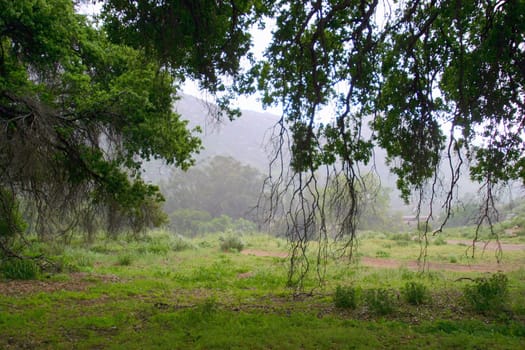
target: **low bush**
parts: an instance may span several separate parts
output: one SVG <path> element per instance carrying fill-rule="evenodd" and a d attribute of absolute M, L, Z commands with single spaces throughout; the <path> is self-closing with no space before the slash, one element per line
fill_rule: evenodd
<path fill-rule="evenodd" d="M 119 255 L 117 259 L 117 264 L 121 266 L 129 266 L 132 264 L 133 260 L 133 259 L 132 255 L 128 254 L 121 254 L 123 255 Z"/>
<path fill-rule="evenodd" d="M 464 296 L 468 304 L 476 311 L 482 313 L 494 312 L 501 311 L 504 307 L 508 300 L 508 279 L 504 273 L 497 273 L 488 278 L 483 277 L 475 279 L 473 284 L 467 285 L 464 289 Z"/>
<path fill-rule="evenodd" d="M 376 258 L 388 258 L 390 257 L 390 253 L 382 250 L 376 251 L 376 255 L 375 253 Z"/>
<path fill-rule="evenodd" d="M 365 291 L 364 295 L 364 299 L 368 307 L 371 312 L 380 315 L 386 315 L 392 313 L 395 309 L 396 301 L 396 297 L 394 291 L 389 289 L 381 288 L 371 289 Z"/>
<path fill-rule="evenodd" d="M 171 250 L 176 252 L 195 248 L 193 244 L 182 236 L 176 236 L 170 243 Z"/>
<path fill-rule="evenodd" d="M 436 245 L 445 245 L 447 244 L 446 240 L 442 237 L 438 237 L 434 239 L 433 244 Z"/>
<path fill-rule="evenodd" d="M 426 302 L 429 298 L 429 293 L 427 287 L 423 284 L 415 281 L 407 282 L 401 290 L 401 292 L 406 302 L 413 305 L 420 305 Z"/>
<path fill-rule="evenodd" d="M 6 279 L 21 280 L 27 280 L 36 279 L 40 271 L 39 267 L 33 260 L 27 259 L 21 259 L 15 258 L 4 261 L 0 266 L 0 270 L 3 275 Z"/>
<path fill-rule="evenodd" d="M 338 285 L 335 292 L 334 297 L 334 304 L 337 308 L 348 309 L 355 309 L 357 305 L 358 294 L 356 288 L 351 286 L 347 286 L 345 287 Z"/>
<path fill-rule="evenodd" d="M 153 241 L 148 243 L 146 247 L 146 251 L 151 254 L 158 255 L 165 255 L 169 252 L 170 248 L 169 242 L 164 242 L 159 240 L 155 240 Z"/>
<path fill-rule="evenodd" d="M 401 241 L 410 242 L 412 239 L 411 235 L 408 233 L 393 233 L 389 235 L 388 238 L 395 241 Z"/>
<path fill-rule="evenodd" d="M 228 234 L 228 235 L 224 237 L 220 237 L 220 249 L 223 251 L 236 251 L 241 252 L 244 248 L 244 243 L 239 236 L 232 234 Z"/>

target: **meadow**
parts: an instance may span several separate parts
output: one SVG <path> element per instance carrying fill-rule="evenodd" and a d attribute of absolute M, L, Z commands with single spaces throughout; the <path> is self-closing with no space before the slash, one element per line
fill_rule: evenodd
<path fill-rule="evenodd" d="M 174 235 L 166 231 L 153 231 L 138 240 L 109 240 L 102 237 L 89 245 L 74 237 L 68 245 L 33 242 L 28 254 L 48 256 L 54 263 L 28 280 L 8 278 L 9 274 L 24 273 L 23 267 L 2 267 L 3 276 L 0 282 L 0 349 L 422 349 L 525 349 L 525 243 L 522 236 L 502 239 L 504 251 L 502 262 L 497 264 L 493 247 L 487 246 L 471 258 L 466 234 L 457 230 L 430 240 L 428 248 L 428 268 L 421 272 L 416 264 L 420 246 L 413 236 L 405 234 L 363 233 L 353 260 L 349 262 L 334 254 L 329 256 L 324 281 L 320 284 L 313 270 L 300 290 L 287 287 L 288 245 L 285 240 L 260 234 L 242 235 L 242 242 L 230 235 L 209 235 L 190 239 Z M 312 244 L 312 262 L 317 247 Z"/>

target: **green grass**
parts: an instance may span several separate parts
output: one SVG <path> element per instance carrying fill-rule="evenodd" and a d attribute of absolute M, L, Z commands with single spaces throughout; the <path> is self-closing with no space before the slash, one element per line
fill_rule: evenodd
<path fill-rule="evenodd" d="M 484 273 L 433 271 L 422 274 L 407 268 L 379 269 L 345 262 L 335 258 L 329 260 L 325 285 L 320 288 L 313 273 L 305 283 L 306 289 L 303 295 L 286 288 L 288 264 L 284 257 L 245 255 L 234 251 L 222 252 L 220 235 L 200 237 L 190 240 L 158 231 L 137 242 L 100 240 L 88 247 L 79 243 L 67 248 L 52 247 L 56 257 L 72 268 L 57 275 L 43 272 L 37 281 L 0 281 L 0 349 L 32 348 L 39 349 L 274 349 L 480 349 L 521 349 L 525 343 L 525 269 L 507 273 L 509 301 L 502 312 L 484 314 L 477 312 L 464 300 L 463 291 L 473 281 L 461 279 L 485 277 Z M 360 256 L 376 258 L 378 251 L 389 253 L 389 259 L 409 261 L 417 258 L 419 244 L 409 239 L 389 239 L 388 234 L 360 241 Z M 286 252 L 286 241 L 259 235 L 243 236 L 246 249 L 269 251 L 279 253 Z M 338 286 L 351 286 L 358 291 L 353 307 L 336 307 L 334 300 Z M 460 256 L 460 245 L 429 245 L 430 261 L 440 261 L 440 256 Z M 424 303 L 412 303 L 404 298 L 403 290 L 409 284 L 425 290 L 428 295 Z M 389 298 L 385 310 L 377 297 L 379 290 L 385 290 Z M 523 263 L 523 257 L 511 254 L 507 259 Z M 340 297 L 350 297 L 344 293 L 349 287 L 340 287 Z M 407 242 L 400 246 L 395 242 Z"/>

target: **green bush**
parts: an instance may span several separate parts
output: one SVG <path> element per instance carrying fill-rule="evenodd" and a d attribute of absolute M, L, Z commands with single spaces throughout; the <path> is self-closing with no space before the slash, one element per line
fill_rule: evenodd
<path fill-rule="evenodd" d="M 409 304 L 416 305 L 421 305 L 429 299 L 429 295 L 427 287 L 423 284 L 415 281 L 411 281 L 406 283 L 404 287 L 400 290 L 404 298 Z"/>
<path fill-rule="evenodd" d="M 403 241 L 410 242 L 412 239 L 411 235 L 407 233 L 393 233 L 389 235 L 389 237 L 390 239 L 396 241 Z"/>
<path fill-rule="evenodd" d="M 446 245 L 447 243 L 445 239 L 442 238 L 444 237 L 438 237 L 434 239 L 433 244 L 436 245 Z"/>
<path fill-rule="evenodd" d="M 349 286 L 345 287 L 338 285 L 335 292 L 334 297 L 334 303 L 337 308 L 348 309 L 355 309 L 357 305 L 357 291 L 355 287 Z"/>
<path fill-rule="evenodd" d="M 390 257 L 390 253 L 382 250 L 376 251 L 376 255 L 375 253 L 376 258 L 388 258 Z"/>
<path fill-rule="evenodd" d="M 132 264 L 133 260 L 133 259 L 132 255 L 128 254 L 121 254 L 123 255 L 119 255 L 117 259 L 117 264 L 121 266 L 129 266 Z"/>
<path fill-rule="evenodd" d="M 221 241 L 220 245 L 220 249 L 223 251 L 238 251 L 238 252 L 242 251 L 244 247 L 244 243 L 239 236 L 233 234 L 229 234 L 225 237 L 221 237 L 220 240 Z"/>
<path fill-rule="evenodd" d="M 70 257 L 65 255 L 59 255 L 61 256 L 56 256 L 52 258 L 52 264 L 44 268 L 44 272 L 57 273 L 61 273 L 65 272 L 69 273 L 74 272 L 78 272 L 82 269 L 78 265 L 76 261 Z"/>
<path fill-rule="evenodd" d="M 364 295 L 364 299 L 370 311 L 376 314 L 381 315 L 386 315 L 392 313 L 395 309 L 396 298 L 394 293 L 392 290 L 383 288 L 378 288 L 376 289 L 370 289 L 365 291 Z"/>
<path fill-rule="evenodd" d="M 6 279 L 21 280 L 27 280 L 36 279 L 40 271 L 38 266 L 33 260 L 27 259 L 10 259 L 5 261 L 0 265 L 0 269 L 2 273 Z"/>
<path fill-rule="evenodd" d="M 431 232 L 432 231 L 432 227 L 430 223 L 426 221 L 419 221 L 418 225 L 417 226 L 417 231 L 421 233 L 427 232 Z"/>
<path fill-rule="evenodd" d="M 499 311 L 504 307 L 507 302 L 508 296 L 508 278 L 503 273 L 497 273 L 488 278 L 479 278 L 475 279 L 473 284 L 467 285 L 464 290 L 464 296 L 469 305 L 478 312 L 483 313 Z"/>
<path fill-rule="evenodd" d="M 176 251 L 176 252 L 195 248 L 193 244 L 182 236 L 178 236 L 170 242 L 170 246 L 172 251 Z"/>
<path fill-rule="evenodd" d="M 15 236 L 23 233 L 27 227 L 27 223 L 25 222 L 19 209 L 19 203 L 14 194 L 10 191 L 1 187 L 0 188 L 0 242 L 3 248 L 0 254 L 5 253 L 4 249 L 9 249 L 13 242 Z"/>
<path fill-rule="evenodd" d="M 164 242 L 157 240 L 155 240 L 147 244 L 147 252 L 156 255 L 165 255 L 169 252 L 170 248 L 169 242 Z"/>

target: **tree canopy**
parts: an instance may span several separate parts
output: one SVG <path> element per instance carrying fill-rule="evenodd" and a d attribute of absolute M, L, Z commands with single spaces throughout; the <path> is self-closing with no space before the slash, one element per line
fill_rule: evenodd
<path fill-rule="evenodd" d="M 408 200 L 413 192 L 419 196 L 418 214 L 422 199 L 427 196 L 431 211 L 440 185 L 444 190 L 444 206 L 449 214 L 458 178 L 468 169 L 473 180 L 481 183 L 486 203 L 477 222 L 491 221 L 494 203 L 493 190 L 495 185 L 513 180 L 525 181 L 525 120 L 524 116 L 525 78 L 525 1 L 385 1 L 342 0 L 338 1 L 275 1 L 271 12 L 275 22 L 275 29 L 264 59 L 254 69 L 266 104 L 282 103 L 284 110 L 282 122 L 281 144 L 288 145 L 291 150 L 292 179 L 284 186 L 296 192 L 300 200 L 288 209 L 289 217 L 321 217 L 317 224 L 320 242 L 328 235 L 322 219 L 326 202 L 326 186 L 316 174 L 321 169 L 343 174 L 347 184 L 341 188 L 342 198 L 349 198 L 340 224 L 339 235 L 353 242 L 359 210 L 357 191 L 363 181 L 360 172 L 361 166 L 374 162 L 373 147 L 385 148 L 392 173 L 397 175 L 397 184 L 404 199 Z M 444 184 L 439 177 L 443 164 L 447 165 L 449 182 Z M 322 114 L 330 113 L 330 122 L 322 124 L 317 121 Z M 283 127 L 290 129 L 289 140 Z M 372 133 L 366 131 L 369 119 Z"/>
<path fill-rule="evenodd" d="M 166 68 L 139 49 L 111 42 L 103 29 L 98 29 L 83 16 L 75 14 L 73 2 L 66 0 L 0 1 L 0 187 L 4 188 L 2 198 L 6 198 L 5 191 L 17 196 L 24 196 L 44 214 L 39 231 L 45 230 L 52 218 L 50 211 L 68 213 L 83 210 L 91 204 L 112 204 L 112 210 L 118 210 L 135 217 L 147 207 L 146 203 L 162 199 L 156 187 L 145 183 L 140 179 L 141 161 L 153 158 L 163 158 L 167 163 L 186 168 L 192 164 L 191 153 L 199 150 L 200 142 L 172 110 L 176 89 L 174 78 Z M 64 214 L 59 219 L 64 222 L 68 216 Z"/>

